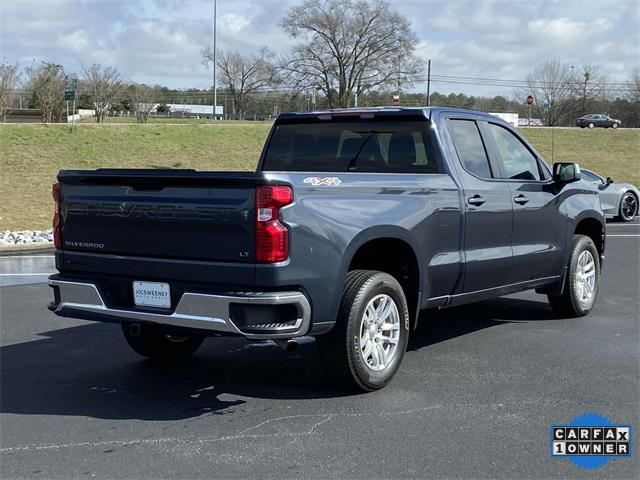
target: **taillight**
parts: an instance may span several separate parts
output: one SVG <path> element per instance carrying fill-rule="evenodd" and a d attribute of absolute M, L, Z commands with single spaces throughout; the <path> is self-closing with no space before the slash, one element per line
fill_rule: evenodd
<path fill-rule="evenodd" d="M 61 228 L 61 205 L 60 184 L 55 182 L 52 187 L 52 194 L 55 204 L 54 208 L 53 223 L 53 230 L 54 246 L 57 250 L 62 248 Z"/>
<path fill-rule="evenodd" d="M 256 192 L 256 262 L 271 263 L 287 260 L 289 254 L 288 243 L 288 228 L 279 221 L 279 209 L 293 202 L 293 192 L 290 186 L 258 186 Z"/>

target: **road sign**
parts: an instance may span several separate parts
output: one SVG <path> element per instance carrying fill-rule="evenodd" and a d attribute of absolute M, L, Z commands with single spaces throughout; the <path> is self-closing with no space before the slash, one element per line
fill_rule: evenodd
<path fill-rule="evenodd" d="M 64 93 L 64 100 L 69 101 L 74 101 L 76 97 L 76 93 L 75 90 L 66 90 Z"/>
<path fill-rule="evenodd" d="M 392 105 L 397 106 L 401 105 L 400 104 L 400 96 L 398 95 L 394 95 L 392 101 Z"/>
<path fill-rule="evenodd" d="M 68 91 L 77 91 L 77 78 L 73 77 L 68 76 L 70 75 L 65 75 L 64 80 L 64 88 L 65 92 Z"/>
<path fill-rule="evenodd" d="M 550 102 L 546 101 L 545 101 L 543 105 L 544 111 L 548 111 L 552 106 Z"/>
<path fill-rule="evenodd" d="M 526 101 L 527 105 L 531 106 L 534 102 L 534 97 L 532 95 L 528 95 L 526 98 Z"/>

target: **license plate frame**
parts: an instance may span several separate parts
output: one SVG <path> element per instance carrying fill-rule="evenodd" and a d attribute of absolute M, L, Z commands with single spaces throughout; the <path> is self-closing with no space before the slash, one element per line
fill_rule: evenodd
<path fill-rule="evenodd" d="M 166 309 L 171 309 L 171 303 L 170 284 L 163 282 L 134 281 L 132 285 L 134 305 L 142 307 L 150 307 Z"/>

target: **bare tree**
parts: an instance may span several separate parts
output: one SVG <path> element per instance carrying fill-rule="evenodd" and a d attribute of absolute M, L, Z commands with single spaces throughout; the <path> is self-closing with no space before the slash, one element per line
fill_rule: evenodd
<path fill-rule="evenodd" d="M 42 114 L 42 122 L 47 123 L 61 119 L 64 102 L 64 72 L 62 66 L 46 62 L 42 62 L 39 66 L 32 66 L 27 68 L 26 72 L 28 79 L 28 86 L 33 92 L 39 104 Z"/>
<path fill-rule="evenodd" d="M 272 86 L 278 83 L 278 77 L 274 62 L 273 54 L 266 48 L 262 48 L 258 55 L 244 56 L 234 51 L 218 52 L 216 61 L 219 71 L 218 79 L 229 92 L 231 99 L 231 115 L 243 115 L 246 109 L 248 100 L 251 94 L 265 87 Z M 205 65 L 213 61 L 213 50 L 208 47 L 201 52 Z"/>
<path fill-rule="evenodd" d="M 91 99 L 95 109 L 96 122 L 102 122 L 111 107 L 115 104 L 122 89 L 123 85 L 120 75 L 116 67 L 110 66 L 104 66 L 97 64 L 92 64 L 91 66 L 83 68 L 82 86 Z"/>
<path fill-rule="evenodd" d="M 629 86 L 627 94 L 627 99 L 632 103 L 636 104 L 640 104 L 640 66 L 636 66 L 633 70 L 628 82 Z"/>
<path fill-rule="evenodd" d="M 129 85 L 128 92 L 132 107 L 135 112 L 139 122 L 144 124 L 148 121 L 150 113 L 155 105 L 154 101 L 155 97 L 155 90 L 153 87 L 143 84 L 134 84 Z"/>
<path fill-rule="evenodd" d="M 6 121 L 6 115 L 8 110 L 11 106 L 15 89 L 18 81 L 18 69 L 17 64 L 10 64 L 0 63 L 0 118 L 3 123 Z"/>
<path fill-rule="evenodd" d="M 418 41 L 411 29 L 410 22 L 401 14 L 391 10 L 387 0 L 307 0 L 301 5 L 292 7 L 280 24 L 293 38 L 300 40 L 293 48 L 292 55 L 283 62 L 283 69 L 291 83 L 298 87 L 319 89 L 324 93 L 330 107 L 346 107 L 350 105 L 354 93 L 360 95 L 387 86 L 405 84 L 409 86 L 422 68 L 413 54 Z"/>
<path fill-rule="evenodd" d="M 602 75 L 601 75 L 597 66 L 587 64 L 583 66 L 581 75 L 579 88 L 581 112 L 582 115 L 589 113 L 588 110 L 591 105 L 600 97 L 604 95 L 605 91 L 604 86 L 606 83 L 606 78 Z"/>
<path fill-rule="evenodd" d="M 546 117 L 546 122 L 548 126 L 557 125 L 562 117 L 570 106 L 572 97 L 572 80 L 570 70 L 568 66 L 560 63 L 558 60 L 550 60 L 539 65 L 527 78 L 527 87 L 516 91 L 516 98 L 525 98 L 527 94 L 532 94 L 536 100 L 534 107 L 535 114 L 541 117 Z M 549 111 L 544 112 L 544 103 L 548 103 L 550 107 Z"/>

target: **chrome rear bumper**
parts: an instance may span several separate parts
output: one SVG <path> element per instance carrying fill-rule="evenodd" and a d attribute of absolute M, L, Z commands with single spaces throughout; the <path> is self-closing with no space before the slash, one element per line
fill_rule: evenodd
<path fill-rule="evenodd" d="M 147 322 L 174 327 L 195 329 L 219 333 L 238 334 L 250 339 L 266 339 L 287 338 L 304 335 L 309 329 L 311 311 L 309 302 L 303 293 L 298 291 L 225 294 L 225 295 L 185 292 L 172 313 L 159 313 L 148 311 L 109 308 L 104 300 L 95 284 L 55 279 L 49 279 L 49 286 L 57 290 L 56 299 L 49 307 L 53 312 L 60 316 L 101 321 Z M 282 305 L 291 304 L 295 306 L 298 313 L 294 323 L 283 326 L 273 325 L 264 325 L 264 332 L 244 332 L 233 323 L 230 313 L 231 304 L 242 305 Z"/>

